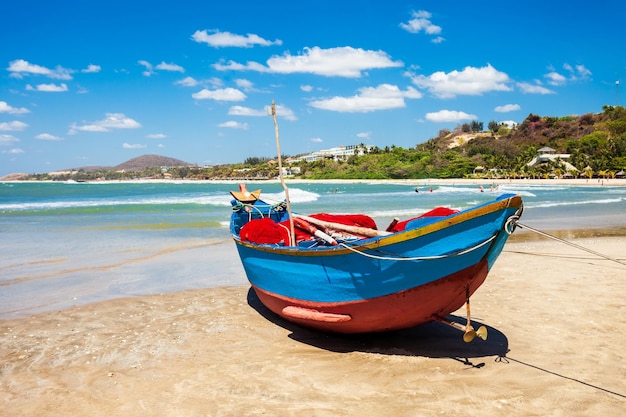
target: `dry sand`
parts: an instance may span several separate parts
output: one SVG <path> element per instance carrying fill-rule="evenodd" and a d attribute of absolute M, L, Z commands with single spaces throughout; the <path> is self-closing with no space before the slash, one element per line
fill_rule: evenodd
<path fill-rule="evenodd" d="M 472 298 L 473 319 L 489 327 L 489 339 L 465 344 L 459 331 L 437 323 L 386 334 L 347 336 L 326 335 L 303 329 L 277 318 L 263 308 L 247 287 L 208 289 L 108 301 L 56 312 L 0 321 L 0 416 L 8 416 L 356 416 L 622 416 L 626 409 L 626 317 L 623 298 L 626 294 L 626 267 L 550 240 L 510 241 L 485 283 Z M 625 259 L 626 237 L 584 238 L 576 242 L 601 253 Z M 464 308 L 454 315 L 462 322 Z"/>

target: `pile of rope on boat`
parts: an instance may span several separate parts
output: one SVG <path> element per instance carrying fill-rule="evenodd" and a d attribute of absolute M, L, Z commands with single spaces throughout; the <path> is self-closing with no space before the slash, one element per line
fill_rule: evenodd
<path fill-rule="evenodd" d="M 435 208 L 419 216 L 402 221 L 395 220 L 384 230 L 379 230 L 373 218 L 363 214 L 339 214 L 319 213 L 306 216 L 292 213 L 290 219 L 282 203 L 274 205 L 232 201 L 233 209 L 239 216 L 240 227 L 235 230 L 241 240 L 257 244 L 299 245 L 304 242 L 308 248 L 318 244 L 336 246 L 341 242 L 355 243 L 361 240 L 376 237 L 385 236 L 405 230 L 417 228 L 436 221 L 442 218 L 458 213 L 458 210 L 442 207 Z"/>

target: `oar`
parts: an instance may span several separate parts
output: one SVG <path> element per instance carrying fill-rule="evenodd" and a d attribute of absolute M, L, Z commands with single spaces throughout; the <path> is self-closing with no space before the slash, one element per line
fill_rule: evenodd
<path fill-rule="evenodd" d="M 310 224 L 305 220 L 299 217 L 295 217 L 293 220 L 295 226 L 300 229 L 312 235 L 317 237 L 334 246 L 338 245 L 337 241 L 332 237 Z"/>
<path fill-rule="evenodd" d="M 391 234 L 390 232 L 373 229 L 365 227 L 356 226 L 352 226 L 339 223 L 325 221 L 317 219 L 312 217 L 296 214 L 291 214 L 296 218 L 300 218 L 308 222 L 321 227 L 328 229 L 332 229 L 344 231 L 352 233 L 363 236 L 372 237 L 386 236 Z"/>

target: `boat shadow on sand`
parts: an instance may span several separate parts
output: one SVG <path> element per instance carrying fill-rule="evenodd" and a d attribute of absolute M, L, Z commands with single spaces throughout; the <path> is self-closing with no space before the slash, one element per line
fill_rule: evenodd
<path fill-rule="evenodd" d="M 489 357 L 504 358 L 508 350 L 508 340 L 503 333 L 492 327 L 486 326 L 488 330 L 488 337 L 485 341 L 477 339 L 469 343 L 463 342 L 462 333 L 442 323 L 433 322 L 406 329 L 379 333 L 357 334 L 338 334 L 326 333 L 305 328 L 284 319 L 271 311 L 261 303 L 254 291 L 250 287 L 247 298 L 248 304 L 267 320 L 286 329 L 292 333 L 288 336 L 294 340 L 329 351 L 341 353 L 359 352 L 388 355 L 418 356 L 432 358 L 450 358 L 461 362 L 465 365 L 476 367 L 483 367 L 484 363 L 473 364 L 470 359 Z M 447 318 L 465 325 L 465 318 L 451 315 Z M 473 320 L 472 324 L 476 328 L 484 324 Z"/>

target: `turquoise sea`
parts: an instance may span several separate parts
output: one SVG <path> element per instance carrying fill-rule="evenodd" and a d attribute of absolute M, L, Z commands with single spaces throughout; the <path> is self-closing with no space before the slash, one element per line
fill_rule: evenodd
<path fill-rule="evenodd" d="M 237 184 L 206 182 L 115 182 L 89 183 L 7 182 L 0 185 L 0 319 L 59 309 L 112 298 L 217 286 L 245 284 L 246 280 L 228 231 L 231 198 L 228 191 L 237 189 Z M 368 182 L 296 182 L 288 186 L 293 210 L 305 214 L 324 212 L 344 213 L 357 212 L 371 215 L 382 229 L 395 217 L 410 218 L 438 206 L 464 209 L 493 199 L 503 193 L 517 193 L 523 195 L 525 207 L 522 223 L 544 231 L 572 229 L 620 229 L 625 227 L 626 187 L 591 185 L 584 186 L 552 185 L 548 182 L 529 185 L 501 184 L 492 189 L 487 181 L 482 192 L 476 184 L 437 185 L 423 180 L 412 183 Z M 278 182 L 249 183 L 249 190 L 262 188 L 262 198 L 267 201 L 280 201 L 284 199 L 283 187 Z"/>

